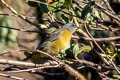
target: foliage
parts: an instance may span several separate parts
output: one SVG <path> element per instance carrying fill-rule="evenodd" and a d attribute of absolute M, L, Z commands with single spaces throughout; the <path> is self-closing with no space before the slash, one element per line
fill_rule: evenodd
<path fill-rule="evenodd" d="M 0 48 L 0 53 L 5 45 L 12 46 L 13 46 L 14 43 L 16 43 L 17 39 L 18 32 L 14 30 L 4 28 L 0 27 L 0 45 L 1 43 Z M 13 27 L 12 20 L 8 18 L 1 16 L 0 19 L 0 25 L 7 26 L 11 28 Z"/>

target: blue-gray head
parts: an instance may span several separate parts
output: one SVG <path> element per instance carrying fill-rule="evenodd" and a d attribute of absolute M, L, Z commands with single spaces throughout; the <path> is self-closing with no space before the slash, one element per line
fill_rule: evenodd
<path fill-rule="evenodd" d="M 76 25 L 73 23 L 68 23 L 66 24 L 62 27 L 68 29 L 72 34 L 76 29 Z"/>

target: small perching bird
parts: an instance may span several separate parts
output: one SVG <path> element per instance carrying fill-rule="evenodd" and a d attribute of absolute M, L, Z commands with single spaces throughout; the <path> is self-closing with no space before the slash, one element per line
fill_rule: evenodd
<path fill-rule="evenodd" d="M 50 37 L 41 44 L 38 46 L 36 50 L 41 50 L 52 55 L 56 55 L 58 53 L 62 50 L 66 48 L 68 44 L 69 44 L 72 37 L 73 32 L 75 32 L 76 28 L 76 27 L 74 23 L 68 23 L 66 24 L 62 27 L 63 28 L 58 29 L 51 34 Z M 23 60 L 25 61 L 31 58 L 32 56 L 37 54 L 38 58 L 39 56 L 40 58 L 44 56 L 44 55 L 39 53 L 38 55 L 36 52 L 34 52 L 26 58 Z"/>

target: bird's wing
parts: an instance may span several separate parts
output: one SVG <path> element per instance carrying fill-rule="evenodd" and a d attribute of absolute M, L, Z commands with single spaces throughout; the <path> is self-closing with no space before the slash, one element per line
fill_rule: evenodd
<path fill-rule="evenodd" d="M 61 29 L 59 29 L 57 30 L 52 33 L 47 41 L 51 41 L 52 42 L 60 38 L 61 34 L 60 36 L 60 32 L 63 30 Z"/>
<path fill-rule="evenodd" d="M 55 31 L 54 31 L 46 41 L 41 44 L 40 43 L 38 47 L 37 48 L 37 49 L 41 49 L 40 50 L 44 48 L 48 43 L 48 42 L 52 42 L 58 39 L 59 39 L 60 35 L 61 37 L 60 32 L 63 30 L 59 29 Z"/>

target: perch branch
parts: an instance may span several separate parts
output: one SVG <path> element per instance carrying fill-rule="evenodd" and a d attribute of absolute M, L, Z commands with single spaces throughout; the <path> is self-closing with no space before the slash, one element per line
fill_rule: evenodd
<path fill-rule="evenodd" d="M 62 61 L 55 57 L 54 57 L 47 53 L 39 50 L 36 51 L 42 54 L 46 55 L 56 61 L 62 65 L 63 65 L 64 70 L 66 71 L 72 76 L 78 79 L 79 80 L 86 80 L 86 78 L 80 73 L 76 70 L 72 68 L 72 67 L 67 64 L 63 63 Z"/>
<path fill-rule="evenodd" d="M 53 63 L 55 62 L 48 64 L 49 63 L 40 64 L 36 64 L 28 62 L 17 61 L 13 60 L 1 59 L 0 60 L 0 64 L 7 64 L 19 66 L 31 67 L 35 67 L 46 66 L 51 65 L 49 64 L 56 65 L 58 63 Z"/>

